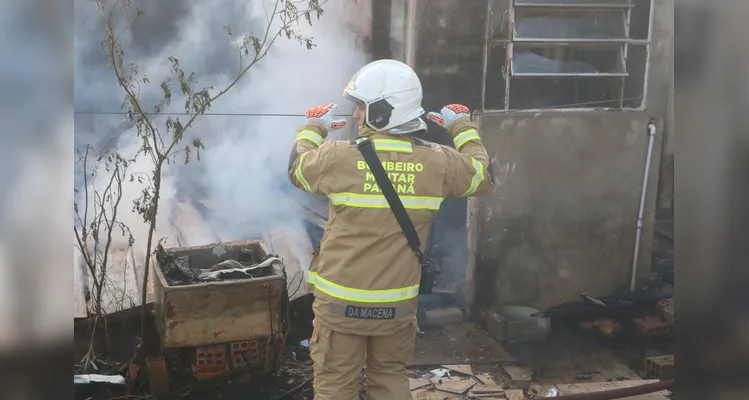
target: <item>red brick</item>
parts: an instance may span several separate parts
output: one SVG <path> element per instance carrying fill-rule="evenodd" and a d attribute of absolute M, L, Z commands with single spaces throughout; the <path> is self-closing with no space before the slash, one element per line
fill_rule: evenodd
<path fill-rule="evenodd" d="M 640 318 L 635 318 L 633 321 L 638 330 L 645 335 L 652 337 L 657 337 L 670 336 L 672 333 L 672 326 L 666 321 L 665 321 L 660 317 L 642 317 Z"/>
<path fill-rule="evenodd" d="M 665 321 L 672 325 L 674 324 L 674 303 L 673 298 L 668 298 L 670 299 L 665 299 L 658 301 L 657 306 L 658 311 Z"/>
<path fill-rule="evenodd" d="M 223 345 L 215 345 L 196 347 L 196 357 L 195 362 L 192 366 L 194 376 L 198 379 L 205 379 L 225 373 L 229 370 L 229 360 L 227 359 L 226 346 L 222 344 Z"/>

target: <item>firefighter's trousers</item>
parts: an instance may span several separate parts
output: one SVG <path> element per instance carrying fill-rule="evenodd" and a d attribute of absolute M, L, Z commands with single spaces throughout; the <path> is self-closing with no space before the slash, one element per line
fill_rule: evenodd
<path fill-rule="evenodd" d="M 347 334 L 335 331 L 315 321 L 313 334 L 310 343 L 311 358 L 314 362 L 314 387 L 316 400 L 358 400 L 361 371 L 366 366 L 366 376 L 367 398 L 371 400 L 411 400 L 409 381 L 405 374 L 407 364 L 411 362 L 416 332 L 415 325 L 408 324 L 391 335 L 383 336 L 364 336 Z"/>

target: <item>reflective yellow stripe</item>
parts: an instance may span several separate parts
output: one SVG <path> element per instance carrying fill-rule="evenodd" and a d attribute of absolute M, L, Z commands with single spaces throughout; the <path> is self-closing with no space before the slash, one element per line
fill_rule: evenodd
<path fill-rule="evenodd" d="M 407 141 L 398 140 L 390 139 L 374 139 L 372 141 L 374 145 L 376 150 L 385 151 L 391 151 L 409 153 L 413 153 L 413 148 L 411 142 Z M 367 139 L 365 138 L 359 138 L 356 142 L 358 143 Z"/>
<path fill-rule="evenodd" d="M 295 143 L 300 140 L 306 139 L 312 142 L 318 146 L 322 145 L 323 139 L 320 135 L 315 132 L 311 130 L 304 130 L 299 132 L 295 140 Z"/>
<path fill-rule="evenodd" d="M 345 192 L 343 193 L 330 193 L 329 198 L 333 205 L 340 205 L 363 208 L 389 208 L 389 204 L 383 195 L 375 194 L 358 194 Z M 414 196 L 407 196 L 399 195 L 401 201 L 406 209 L 420 209 L 439 210 L 440 204 L 444 199 L 440 197 Z"/>
<path fill-rule="evenodd" d="M 351 288 L 340 285 L 325 279 L 314 272 L 309 272 L 308 282 L 314 285 L 319 290 L 329 295 L 343 300 L 368 303 L 383 303 L 396 302 L 411 299 L 418 296 L 419 288 L 419 284 L 402 288 L 382 290 L 367 290 Z"/>
<path fill-rule="evenodd" d="M 295 171 L 295 175 L 297 179 L 302 185 L 306 191 L 311 192 L 312 192 L 312 190 L 309 184 L 303 176 L 302 172 L 303 160 L 307 153 L 305 153 L 300 156 L 299 160 L 298 165 Z"/>
<path fill-rule="evenodd" d="M 468 189 L 462 196 L 469 196 L 473 194 L 477 189 L 481 183 L 484 179 L 483 167 L 482 164 L 475 159 L 472 158 L 472 163 L 475 170 L 470 187 Z"/>
<path fill-rule="evenodd" d="M 474 129 L 469 129 L 459 134 L 454 137 L 454 143 L 457 150 L 459 150 L 466 143 L 473 140 L 481 140 L 478 132 Z"/>

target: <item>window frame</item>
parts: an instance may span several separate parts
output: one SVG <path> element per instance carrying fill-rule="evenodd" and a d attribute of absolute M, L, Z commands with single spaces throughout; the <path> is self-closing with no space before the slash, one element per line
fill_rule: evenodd
<path fill-rule="evenodd" d="M 641 111 L 645 109 L 648 96 L 648 77 L 650 66 L 652 31 L 655 1 L 649 0 L 648 31 L 646 39 L 632 39 L 630 29 L 632 11 L 636 5 L 630 1 L 628 4 L 582 3 L 563 3 L 563 0 L 548 0 L 542 3 L 523 3 L 517 4 L 517 0 L 507 0 L 508 38 L 491 39 L 492 25 L 492 2 L 497 0 L 486 0 L 486 10 L 482 81 L 481 105 L 482 113 L 512 113 L 552 111 L 562 112 L 619 111 Z M 521 109 L 510 108 L 512 79 L 557 78 L 585 78 L 587 77 L 621 77 L 621 94 L 618 107 L 585 106 L 568 108 L 557 106 L 552 107 Z M 625 14 L 624 18 L 625 38 L 605 39 L 572 38 L 558 39 L 525 37 L 521 38 L 515 37 L 515 12 L 516 8 L 527 9 L 544 9 L 570 11 L 577 9 L 596 10 L 623 10 Z M 514 44 L 521 46 L 537 45 L 550 46 L 573 46 L 581 44 L 621 45 L 621 64 L 624 70 L 620 73 L 515 73 L 513 69 Z M 487 79 L 489 55 L 493 46 L 506 46 L 506 58 L 502 70 L 495 73 L 501 73 L 505 83 L 504 109 L 486 108 Z M 628 53 L 631 46 L 644 46 L 646 53 L 642 92 L 639 107 L 624 107 L 624 100 L 634 100 L 625 97 L 624 91 L 626 79 L 629 75 L 627 68 Z"/>

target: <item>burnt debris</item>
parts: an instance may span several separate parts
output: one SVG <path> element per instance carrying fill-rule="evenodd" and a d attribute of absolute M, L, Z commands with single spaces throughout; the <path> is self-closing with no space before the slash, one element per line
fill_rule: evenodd
<path fill-rule="evenodd" d="M 191 256 L 168 257 L 162 265 L 162 270 L 169 285 L 175 286 L 206 282 L 242 279 L 251 279 L 272 275 L 272 267 L 274 263 L 281 263 L 281 259 L 274 255 L 268 255 L 261 262 L 257 263 L 229 259 L 219 262 L 207 269 L 197 267 L 191 264 Z"/>

